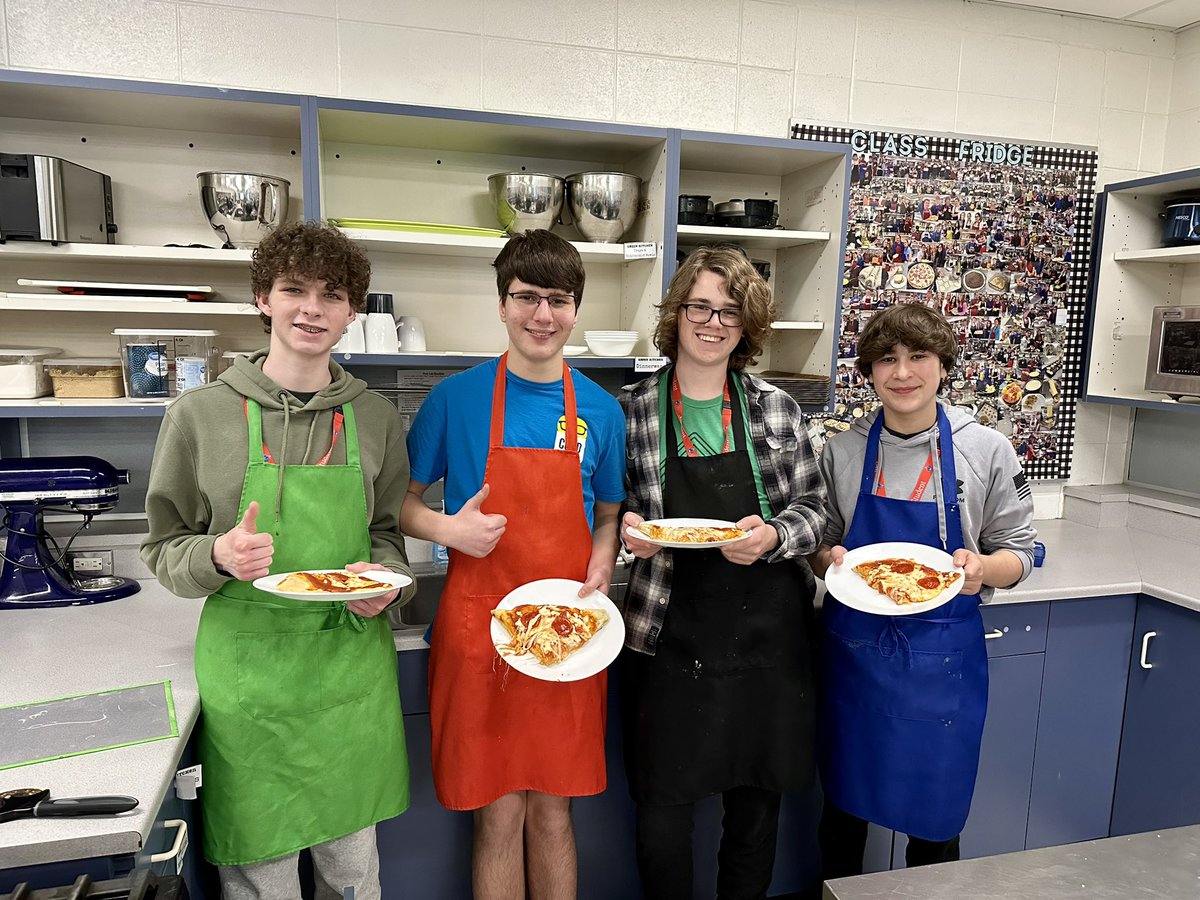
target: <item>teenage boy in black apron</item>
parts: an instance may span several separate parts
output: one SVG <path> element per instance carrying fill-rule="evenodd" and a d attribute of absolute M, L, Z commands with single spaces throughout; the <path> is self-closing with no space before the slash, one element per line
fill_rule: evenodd
<path fill-rule="evenodd" d="M 637 854 L 645 894 L 658 900 L 692 898 L 692 817 L 695 800 L 721 793 L 726 817 L 719 853 L 718 896 L 722 900 L 765 898 L 772 875 L 781 792 L 808 787 L 813 777 L 814 694 L 810 656 L 814 579 L 803 557 L 820 544 L 824 489 L 799 408 L 787 394 L 743 371 L 761 352 L 773 314 L 769 288 L 739 250 L 704 248 L 682 262 L 661 308 L 654 342 L 674 364 L 624 391 L 621 400 L 627 419 L 627 495 L 622 531 L 649 518 L 696 517 L 728 520 L 751 532 L 749 538 L 715 549 L 667 549 L 623 533 L 627 548 L 636 555 L 625 610 L 627 636 L 622 675 L 627 771 L 637 810 Z"/>

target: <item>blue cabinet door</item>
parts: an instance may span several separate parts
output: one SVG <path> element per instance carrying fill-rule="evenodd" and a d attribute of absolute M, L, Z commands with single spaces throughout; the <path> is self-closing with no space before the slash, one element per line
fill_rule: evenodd
<path fill-rule="evenodd" d="M 1135 595 L 1056 601 L 1050 605 L 1050 621 L 1046 653 L 1026 848 L 1032 849 L 1106 837 L 1109 833 L 1136 608 Z"/>
<path fill-rule="evenodd" d="M 1200 702 L 1196 701 L 1200 676 L 1200 613 L 1143 596 L 1138 604 L 1113 811 L 1111 834 L 1120 835 L 1200 823 L 1200 768 L 1196 764 L 1200 735 Z"/>

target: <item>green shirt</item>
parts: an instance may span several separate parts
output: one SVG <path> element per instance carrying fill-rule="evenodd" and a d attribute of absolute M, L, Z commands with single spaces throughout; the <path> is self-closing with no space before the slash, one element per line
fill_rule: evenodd
<path fill-rule="evenodd" d="M 720 455 L 724 442 L 722 419 L 723 395 L 706 400 L 693 400 L 683 394 L 684 420 L 688 435 L 700 456 Z M 665 487 L 665 470 L 667 454 L 667 436 L 670 430 L 670 422 L 675 414 L 670 399 L 670 378 L 665 375 L 659 381 L 660 447 L 660 483 Z M 742 445 L 752 448 L 747 407 L 741 379 L 736 376 L 733 380 L 743 421 L 743 433 L 739 435 L 731 427 L 730 436 L 730 452 Z M 764 488 L 759 463 L 752 449 L 749 454 L 761 515 L 765 522 L 771 519 L 772 513 L 768 497 Z M 673 455 L 685 455 L 686 451 L 681 437 Z"/>

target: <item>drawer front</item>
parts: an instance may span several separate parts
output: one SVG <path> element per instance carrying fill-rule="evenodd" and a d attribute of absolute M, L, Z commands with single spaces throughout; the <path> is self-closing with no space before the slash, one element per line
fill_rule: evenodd
<path fill-rule="evenodd" d="M 1049 602 L 1000 605 L 985 605 L 981 607 L 985 633 L 988 656 L 993 657 L 1045 652 L 1049 612 Z"/>

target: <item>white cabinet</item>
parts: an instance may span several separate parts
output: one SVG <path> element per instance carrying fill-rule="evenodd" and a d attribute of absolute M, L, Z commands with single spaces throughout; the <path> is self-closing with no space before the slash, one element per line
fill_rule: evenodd
<path fill-rule="evenodd" d="M 1085 393 L 1085 400 L 1158 408 L 1185 408 L 1162 394 L 1147 392 L 1145 384 L 1153 311 L 1156 306 L 1200 305 L 1200 247 L 1163 248 L 1161 215 L 1166 199 L 1189 193 L 1200 193 L 1200 169 L 1164 175 L 1106 186 L 1098 202 L 1098 238 Z"/>

